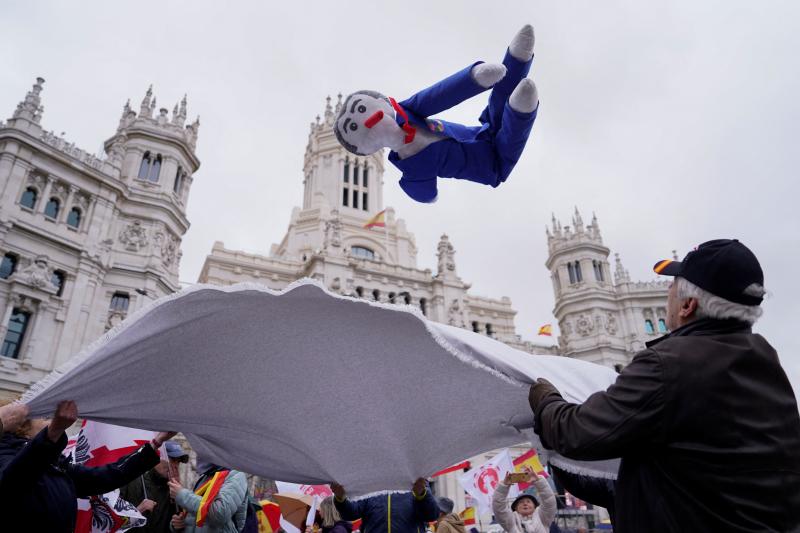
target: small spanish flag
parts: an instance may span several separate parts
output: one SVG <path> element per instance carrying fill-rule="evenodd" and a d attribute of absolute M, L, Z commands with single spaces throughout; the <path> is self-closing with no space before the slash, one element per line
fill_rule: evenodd
<path fill-rule="evenodd" d="M 378 213 L 368 221 L 363 227 L 367 229 L 374 227 L 385 227 L 385 209 Z"/>
<path fill-rule="evenodd" d="M 549 477 L 538 457 L 536 450 L 532 448 L 527 452 L 512 461 L 516 472 L 523 472 L 523 467 L 528 466 L 541 477 Z M 531 484 L 521 483 L 519 485 L 519 489 L 523 491 L 528 488 Z"/>
<path fill-rule="evenodd" d="M 542 336 L 552 336 L 552 324 L 546 324 L 544 325 L 543 325 L 539 328 L 538 335 Z"/>
<path fill-rule="evenodd" d="M 258 520 L 258 533 L 277 533 L 280 527 L 280 519 L 281 515 L 279 506 L 277 503 L 267 500 L 260 501 L 261 509 L 256 513 Z"/>
<path fill-rule="evenodd" d="M 215 473 L 211 479 L 206 482 L 195 491 L 196 495 L 201 496 L 201 501 L 196 516 L 196 524 L 199 528 L 204 525 L 208 512 L 210 506 L 218 494 L 226 478 L 230 472 L 229 470 L 223 470 Z"/>
<path fill-rule="evenodd" d="M 475 525 L 476 523 L 475 507 L 468 507 L 461 512 L 460 516 L 463 521 L 465 526 Z"/>

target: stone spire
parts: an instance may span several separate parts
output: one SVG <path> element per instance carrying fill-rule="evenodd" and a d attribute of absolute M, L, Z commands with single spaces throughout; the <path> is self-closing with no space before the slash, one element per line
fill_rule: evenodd
<path fill-rule="evenodd" d="M 619 254 L 615 252 L 615 270 L 614 274 L 615 280 L 615 284 L 625 283 L 630 281 L 630 277 L 628 272 L 623 266 Z"/>
<path fill-rule="evenodd" d="M 139 116 L 143 118 L 152 118 L 152 112 L 155 105 L 155 99 L 153 96 L 152 85 L 150 85 L 147 91 L 145 96 L 142 101 L 140 108 Z M 152 99 L 152 105 L 150 104 Z"/>
<path fill-rule="evenodd" d="M 329 125 L 333 125 L 333 118 L 334 116 L 333 109 L 331 106 L 331 97 L 327 95 L 326 100 L 326 106 L 324 114 L 325 122 Z"/>
<path fill-rule="evenodd" d="M 340 93 L 338 93 L 337 98 L 337 103 L 334 110 L 334 115 L 338 115 L 342 107 L 342 99 L 343 95 Z"/>
<path fill-rule="evenodd" d="M 584 226 L 582 218 L 578 210 L 577 206 L 575 206 L 575 212 L 573 218 L 573 225 L 576 233 L 582 233 L 584 230 Z"/>
<path fill-rule="evenodd" d="M 36 124 L 40 123 L 44 108 L 41 104 L 41 99 L 40 94 L 43 88 L 42 84 L 46 81 L 42 78 L 37 76 L 36 82 L 33 86 L 32 90 L 27 93 L 24 100 L 19 103 L 13 114 L 13 119 L 23 119 L 28 120 Z"/>
<path fill-rule="evenodd" d="M 455 251 L 446 234 L 443 234 L 441 237 L 437 247 L 438 266 L 437 277 L 442 278 L 448 276 L 456 276 L 456 267 L 454 257 Z"/>
<path fill-rule="evenodd" d="M 176 125 L 183 128 L 186 120 L 187 112 L 187 97 L 185 94 L 179 105 L 177 102 L 173 110 L 172 124 Z"/>

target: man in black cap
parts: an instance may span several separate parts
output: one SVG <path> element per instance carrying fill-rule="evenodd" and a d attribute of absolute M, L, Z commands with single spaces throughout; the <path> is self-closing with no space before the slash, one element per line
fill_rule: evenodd
<path fill-rule="evenodd" d="M 581 405 L 567 403 L 550 383 L 542 379 L 531 387 L 529 398 L 542 444 L 567 457 L 586 461 L 622 457 L 615 493 L 616 532 L 669 531 L 800 531 L 800 417 L 792 388 L 773 348 L 750 328 L 762 312 L 760 305 L 764 295 L 763 272 L 753 252 L 736 240 L 721 239 L 704 243 L 688 254 L 682 262 L 666 260 L 655 264 L 656 273 L 675 277 L 667 299 L 667 324 L 672 333 L 648 343 L 606 391 L 593 394 Z"/>

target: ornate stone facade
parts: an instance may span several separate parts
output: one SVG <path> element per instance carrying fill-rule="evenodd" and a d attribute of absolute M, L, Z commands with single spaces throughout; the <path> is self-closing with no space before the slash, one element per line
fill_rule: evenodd
<path fill-rule="evenodd" d="M 615 253 L 615 266 L 613 282 L 608 258 L 610 250 L 604 245 L 596 215 L 586 227 L 576 207 L 571 226 L 565 226 L 553 216 L 552 225 L 546 229 L 549 256 L 546 265 L 551 272 L 555 301 L 554 313 L 560 327 L 559 351 L 562 355 L 579 358 L 617 368 L 626 365 L 635 353 L 643 349 L 646 341 L 666 333 L 666 303 L 669 281 L 632 282 L 628 273 L 623 267 L 619 255 Z"/>
<path fill-rule="evenodd" d="M 333 135 L 333 118 L 342 105 L 341 95 L 334 108 L 329 97 L 322 120 L 319 116 L 311 125 L 304 160 L 304 194 L 302 206 L 293 210 L 287 231 L 280 243 L 273 245 L 268 256 L 226 249 L 222 242 L 215 243 L 202 269 L 199 282 L 225 285 L 245 281 L 256 281 L 278 290 L 301 277 L 310 277 L 321 281 L 334 292 L 382 302 L 418 306 L 431 320 L 472 329 L 529 352 L 542 353 L 553 349 L 522 340 L 516 333 L 514 323 L 515 312 L 508 297 L 496 299 L 477 296 L 469 293 L 470 285 L 457 276 L 454 245 L 443 235 L 438 245 L 438 268 L 436 273 L 417 267 L 417 250 L 414 235 L 408 231 L 404 220 L 396 218 L 394 209 L 383 205 L 384 154 L 380 152 L 366 157 L 356 157 L 344 150 Z M 384 226 L 365 227 L 370 220 L 382 211 L 384 215 Z"/>
<path fill-rule="evenodd" d="M 181 238 L 190 226 L 185 214 L 192 177 L 200 164 L 195 154 L 199 119 L 186 126 L 186 98 L 176 105 L 171 120 L 162 108 L 154 119 L 155 99 L 149 89 L 138 115 L 126 103 L 116 133 L 104 143 L 105 155 L 93 155 L 41 127 L 43 79 L 39 78 L 9 119 L 0 125 L 0 254 L 3 258 L 3 274 L 0 278 L 0 338 L 4 341 L 0 364 L 0 398 L 19 393 L 147 302 L 179 289 L 178 276 Z"/>

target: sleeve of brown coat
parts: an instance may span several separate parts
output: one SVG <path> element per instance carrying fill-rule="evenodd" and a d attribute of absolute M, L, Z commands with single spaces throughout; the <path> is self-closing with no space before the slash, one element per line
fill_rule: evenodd
<path fill-rule="evenodd" d="M 615 458 L 636 450 L 638 446 L 664 438 L 664 413 L 666 398 L 661 358 L 653 350 L 647 350 L 637 355 L 606 391 L 593 394 L 581 405 L 566 402 L 557 391 L 545 396 L 535 408 L 536 430 L 545 446 L 567 457 L 582 460 L 597 460 Z"/>

